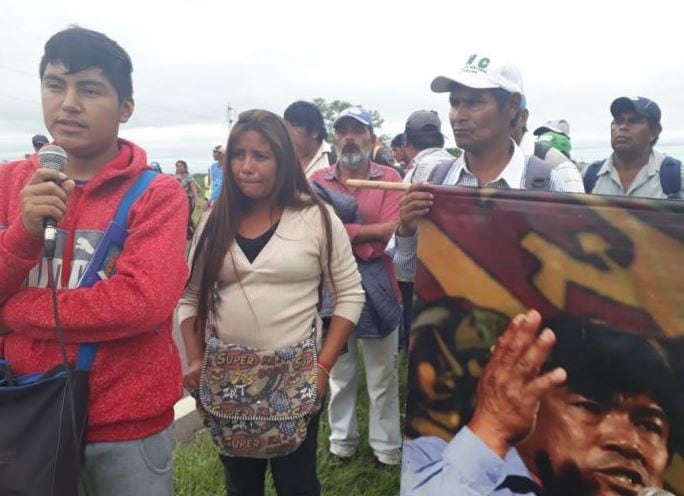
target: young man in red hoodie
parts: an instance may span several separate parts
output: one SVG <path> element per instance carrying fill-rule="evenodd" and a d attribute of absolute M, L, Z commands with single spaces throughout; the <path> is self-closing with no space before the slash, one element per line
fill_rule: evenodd
<path fill-rule="evenodd" d="M 42 258 L 43 219 L 50 216 L 59 222 L 54 264 L 58 288 L 57 300 L 69 358 L 73 363 L 79 343 L 99 343 L 90 376 L 90 407 L 83 484 L 88 496 L 166 496 L 172 493 L 173 406 L 182 393 L 179 355 L 171 335 L 172 312 L 188 276 L 184 258 L 187 198 L 172 176 L 158 175 L 131 208 L 128 215 L 128 237 L 117 263 L 117 274 L 88 288 L 76 288 L 79 278 L 127 190 L 147 167 L 147 153 L 132 143 L 118 138 L 119 125 L 130 118 L 133 108 L 130 56 L 115 42 L 98 32 L 75 27 L 58 33 L 48 40 L 40 66 L 42 104 L 45 124 L 56 144 L 64 148 L 69 159 L 63 173 L 40 167 L 37 155 L 0 167 L 0 335 L 0 352 L 18 375 L 46 371 L 61 362 L 46 279 L 47 261 Z"/>

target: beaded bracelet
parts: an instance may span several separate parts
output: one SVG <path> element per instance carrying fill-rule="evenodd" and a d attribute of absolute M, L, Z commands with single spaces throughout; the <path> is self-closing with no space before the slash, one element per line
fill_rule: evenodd
<path fill-rule="evenodd" d="M 319 359 L 318 363 L 318 367 L 323 370 L 323 371 L 330 379 L 330 368 L 329 364 L 328 364 L 322 360 Z"/>

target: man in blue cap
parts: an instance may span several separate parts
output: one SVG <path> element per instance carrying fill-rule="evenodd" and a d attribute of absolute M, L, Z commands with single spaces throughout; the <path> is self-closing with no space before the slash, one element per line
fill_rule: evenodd
<path fill-rule="evenodd" d="M 660 198 L 681 198 L 681 188 L 684 181 L 684 174 L 680 161 L 664 155 L 654 149 L 662 131 L 661 120 L 661 110 L 655 102 L 645 97 L 620 97 L 613 101 L 610 108 L 613 119 L 611 126 L 611 145 L 614 153 L 605 160 L 593 163 L 584 170 L 585 189 L 589 193 L 608 195 Z"/>
<path fill-rule="evenodd" d="M 356 219 L 342 219 L 352 244 L 366 294 L 366 302 L 361 318 L 348 342 L 347 352 L 340 356 L 330 373 L 330 387 L 331 397 L 329 405 L 330 435 L 330 453 L 342 459 L 349 459 L 355 454 L 359 441 L 356 414 L 357 386 L 360 366 L 357 351 L 357 342 L 361 343 L 370 403 L 369 410 L 369 443 L 380 466 L 399 465 L 401 438 L 399 415 L 398 374 L 398 342 L 401 317 L 401 296 L 390 256 L 385 254 L 385 246 L 399 224 L 399 202 L 402 196 L 402 191 L 368 188 L 347 187 L 347 179 L 401 182 L 401 177 L 393 168 L 375 163 L 370 158 L 377 139 L 373 132 L 372 119 L 368 111 L 360 107 L 350 107 L 342 112 L 334 122 L 334 144 L 338 159 L 337 164 L 317 171 L 309 179 L 338 196 L 352 197 L 358 206 Z"/>

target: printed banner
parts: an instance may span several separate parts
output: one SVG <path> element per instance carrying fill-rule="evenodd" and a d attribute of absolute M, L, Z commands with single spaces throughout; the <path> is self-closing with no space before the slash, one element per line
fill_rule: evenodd
<path fill-rule="evenodd" d="M 470 419 L 474 410 L 477 381 L 487 363 L 490 350 L 512 316 L 532 308 L 556 322 L 602 322 L 621 332 L 616 335 L 625 339 L 595 339 L 591 345 L 605 355 L 595 381 L 586 385 L 589 390 L 605 383 L 625 394 L 648 393 L 669 416 L 682 414 L 684 362 L 684 202 L 515 191 L 481 190 L 434 186 L 435 202 L 429 216 L 420 223 L 415 305 L 411 339 L 405 435 L 407 439 L 435 435 L 447 441 Z M 668 450 L 671 457 L 667 480 L 672 489 L 684 494 L 684 417 L 669 418 Z M 569 375 L 581 373 L 584 358 L 576 357 Z M 656 429 L 652 426 L 636 425 L 640 429 Z"/>

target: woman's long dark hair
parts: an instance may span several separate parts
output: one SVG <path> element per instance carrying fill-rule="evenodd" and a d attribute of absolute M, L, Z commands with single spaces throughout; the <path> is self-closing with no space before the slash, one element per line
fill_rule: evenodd
<path fill-rule="evenodd" d="M 226 160 L 222 190 L 218 199 L 212 210 L 196 246 L 193 261 L 191 279 L 196 272 L 200 272 L 198 309 L 195 322 L 195 329 L 203 333 L 208 318 L 217 303 L 215 287 L 227 253 L 234 239 L 241 219 L 251 208 L 252 200 L 245 196 L 237 185 L 230 166 L 230 162 L 234 147 L 239 137 L 248 131 L 256 131 L 270 144 L 276 163 L 275 206 L 299 209 L 314 205 L 320 209 L 327 245 L 327 270 L 330 275 L 333 286 L 331 265 L 332 257 L 332 232 L 330 215 L 323 203 L 311 189 L 298 160 L 289 129 L 284 120 L 269 111 L 261 110 L 251 110 L 241 113 L 229 136 L 227 147 Z"/>

